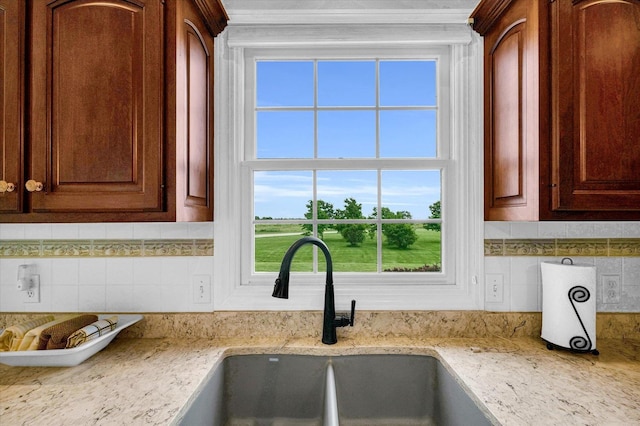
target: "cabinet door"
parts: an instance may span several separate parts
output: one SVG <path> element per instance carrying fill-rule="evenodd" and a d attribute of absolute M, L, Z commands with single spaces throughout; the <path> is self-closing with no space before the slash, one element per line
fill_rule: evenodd
<path fill-rule="evenodd" d="M 552 3 L 552 174 L 554 186 L 552 194 L 552 209 L 558 211 L 619 211 L 640 212 L 640 0 L 562 0 Z"/>
<path fill-rule="evenodd" d="M 508 8 L 492 25 L 485 35 L 485 220 L 537 220 L 539 213 L 539 188 L 541 155 L 540 140 L 546 134 L 543 119 L 546 110 L 543 102 L 547 100 L 540 89 L 547 80 L 543 69 L 546 59 L 542 45 L 544 29 L 540 27 L 546 25 L 546 9 L 537 2 L 526 0 L 517 0 L 510 3 Z"/>
<path fill-rule="evenodd" d="M 31 45 L 30 162 L 27 178 L 43 183 L 41 192 L 32 192 L 32 212 L 89 212 L 158 211 L 163 208 L 162 180 L 163 130 L 163 50 L 162 5 L 160 0 L 58 0 L 34 0 L 32 4 Z"/>
<path fill-rule="evenodd" d="M 22 211 L 22 173 L 24 137 L 23 129 L 24 59 L 24 3 L 20 0 L 0 0 L 0 186 L 0 213 L 18 213 Z"/>
<path fill-rule="evenodd" d="M 178 220 L 205 221 L 213 219 L 213 71 L 214 38 L 205 25 L 204 21 L 197 8 L 190 2 L 184 1 L 178 15 L 177 30 L 177 55 L 176 90 L 177 106 L 176 159 L 177 163 L 176 178 L 176 214 Z"/>

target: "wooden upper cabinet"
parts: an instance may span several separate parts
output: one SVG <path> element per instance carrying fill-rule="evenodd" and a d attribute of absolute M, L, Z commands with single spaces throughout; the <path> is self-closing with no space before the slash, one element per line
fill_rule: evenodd
<path fill-rule="evenodd" d="M 490 220 L 525 220 L 537 214 L 539 203 L 538 183 L 540 178 L 540 137 L 545 134 L 543 117 L 545 110 L 540 98 L 540 87 L 546 83 L 544 73 L 540 72 L 541 64 L 546 63 L 546 58 L 541 50 L 541 27 L 546 24 L 545 8 L 539 8 L 539 3 L 526 0 L 516 0 L 499 16 L 485 34 L 485 56 L 484 60 L 485 80 L 485 202 L 485 219 Z"/>
<path fill-rule="evenodd" d="M 36 212 L 77 212 L 162 211 L 162 165 L 163 83 L 163 42 L 162 11 L 160 3 L 154 0 L 144 2 L 108 1 L 63 1 L 35 0 L 33 4 L 31 41 L 30 170 L 28 178 L 42 183 L 43 189 L 32 194 L 31 211 Z"/>
<path fill-rule="evenodd" d="M 556 158 L 552 172 L 553 191 L 552 196 L 552 209 L 565 212 L 576 211 L 625 210 L 639 212 L 635 217 L 640 217 L 640 1 L 628 0 L 602 1 L 558 1 L 551 5 L 552 30 L 551 39 L 553 82 L 551 101 L 552 107 L 552 150 Z"/>
<path fill-rule="evenodd" d="M 22 201 L 22 170 L 24 147 L 23 111 L 24 105 L 23 89 L 24 85 L 24 15 L 25 11 L 22 2 L 18 0 L 0 0 L 0 214 L 7 213 L 17 213 L 21 211 Z"/>
<path fill-rule="evenodd" d="M 58 221 L 63 222 L 213 220 L 213 58 L 214 38 L 226 25 L 226 15 L 218 0 L 34 0 L 27 5 L 29 47 L 25 48 L 29 66 L 28 79 L 25 85 L 30 95 L 25 127 L 29 129 L 21 190 L 28 184 L 18 215 L 0 215 L 0 221 Z"/>
<path fill-rule="evenodd" d="M 640 220 L 640 72 L 640 1 L 586 1 L 556 0 L 551 2 L 532 0 L 484 0 L 472 14 L 474 29 L 484 36 L 485 102 L 485 220 Z"/>

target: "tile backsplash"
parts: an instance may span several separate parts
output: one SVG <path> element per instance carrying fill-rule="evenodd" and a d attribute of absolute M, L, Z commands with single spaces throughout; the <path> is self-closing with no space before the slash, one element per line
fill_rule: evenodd
<path fill-rule="evenodd" d="M 119 224 L 104 223 L 94 224 L 0 224 L 0 312 L 60 312 L 71 311 L 120 312 L 211 312 L 214 306 L 210 299 L 204 303 L 196 303 L 192 283 L 196 275 L 210 277 L 211 286 L 216 282 L 213 276 L 213 223 L 133 223 Z M 15 287 L 18 264 L 35 264 L 41 279 L 41 303 L 23 303 L 23 295 Z"/>
<path fill-rule="evenodd" d="M 640 222 L 485 222 L 485 274 L 501 274 L 504 278 L 503 302 L 487 302 L 484 309 L 500 311 L 541 311 L 542 285 L 540 275 L 540 262 L 545 261 L 559 261 L 565 257 L 570 257 L 577 263 L 596 265 L 596 307 L 598 312 L 640 312 Z M 620 302 L 613 303 L 605 297 L 603 282 L 612 274 L 621 277 Z"/>
<path fill-rule="evenodd" d="M 103 223 L 99 224 L 0 224 L 0 312 L 61 312 L 65 311 L 136 312 L 209 312 L 213 310 L 213 302 L 195 303 L 193 277 L 209 276 L 211 287 L 215 285 L 213 258 L 214 223 Z M 536 312 L 541 310 L 542 286 L 540 276 L 540 262 L 571 257 L 577 262 L 595 265 L 597 270 L 597 311 L 602 312 L 640 312 L 640 222 L 485 222 L 485 274 L 501 274 L 505 280 L 502 302 L 486 302 L 485 309 L 491 311 Z M 41 277 L 41 303 L 33 304 L 23 303 L 22 294 L 15 289 L 18 264 L 35 264 Z M 603 275 L 619 275 L 621 279 L 620 299 L 619 303 L 605 303 L 602 284 Z"/>

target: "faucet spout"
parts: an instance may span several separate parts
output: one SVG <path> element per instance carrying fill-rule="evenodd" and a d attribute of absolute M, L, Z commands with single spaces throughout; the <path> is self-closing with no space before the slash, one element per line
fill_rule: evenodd
<path fill-rule="evenodd" d="M 288 298 L 288 291 L 289 285 L 291 264 L 294 256 L 298 249 L 304 245 L 309 244 L 317 245 L 324 254 L 326 262 L 326 279 L 324 305 L 323 324 L 322 342 L 326 344 L 333 344 L 337 343 L 336 327 L 340 327 L 348 325 L 353 326 L 353 319 L 355 311 L 355 301 L 352 301 L 351 318 L 345 317 L 336 318 L 332 270 L 333 268 L 331 255 L 328 248 L 324 242 L 317 238 L 308 236 L 298 240 L 291 245 L 283 258 L 279 274 L 276 280 L 272 296 L 279 298 Z"/>

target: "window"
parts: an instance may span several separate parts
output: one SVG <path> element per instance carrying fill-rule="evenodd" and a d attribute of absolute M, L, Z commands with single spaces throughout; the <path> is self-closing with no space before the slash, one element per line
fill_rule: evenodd
<path fill-rule="evenodd" d="M 478 226 L 466 213 L 475 213 L 481 224 L 481 214 L 469 199 L 475 196 L 468 193 L 471 172 L 464 137 L 473 121 L 465 123 L 460 119 L 470 106 L 457 104 L 454 98 L 462 89 L 457 74 L 464 74 L 455 60 L 464 56 L 464 47 L 449 44 L 411 46 L 335 45 L 309 44 L 285 46 L 286 40 L 270 46 L 235 43 L 232 31 L 228 43 L 230 89 L 226 97 L 231 103 L 228 134 L 231 143 L 227 147 L 217 144 L 216 182 L 224 175 L 228 186 L 216 191 L 215 274 L 224 269 L 230 282 L 221 288 L 218 309 L 300 309 L 322 307 L 325 261 L 314 246 L 301 247 L 294 259 L 291 297 L 300 296 L 293 304 L 270 300 L 270 293 L 286 248 L 303 235 L 314 235 L 324 240 L 332 254 L 337 298 L 343 292 L 357 298 L 362 309 L 430 308 L 477 308 L 479 299 L 474 288 L 480 248 L 466 248 L 479 235 L 466 232 Z M 219 191 L 226 193 L 226 208 L 221 209 Z M 237 40 L 248 41 L 243 32 Z"/>
<path fill-rule="evenodd" d="M 351 50 L 347 59 L 335 59 L 330 53 L 320 52 L 311 60 L 307 50 L 302 58 L 282 60 L 271 55 L 251 56 L 247 58 L 248 81 L 256 81 L 255 90 L 247 90 L 246 105 L 253 105 L 253 111 L 248 115 L 244 165 L 249 169 L 253 196 L 253 230 L 250 280 L 260 280 L 260 273 L 278 273 L 282 256 L 291 244 L 303 235 L 320 237 L 333 253 L 333 272 L 377 274 L 403 273 L 404 277 L 375 277 L 378 282 L 402 281 L 424 283 L 424 273 L 430 273 L 432 282 L 447 283 L 447 270 L 453 270 L 454 256 L 443 256 L 441 235 L 448 233 L 446 206 L 442 201 L 443 187 L 455 187 L 448 177 L 450 168 L 448 126 L 448 92 L 439 88 L 448 86 L 449 55 L 446 49 L 423 50 L 419 56 L 377 58 Z M 314 246 L 294 257 L 293 270 L 322 272 L 325 260 L 313 256 Z"/>

